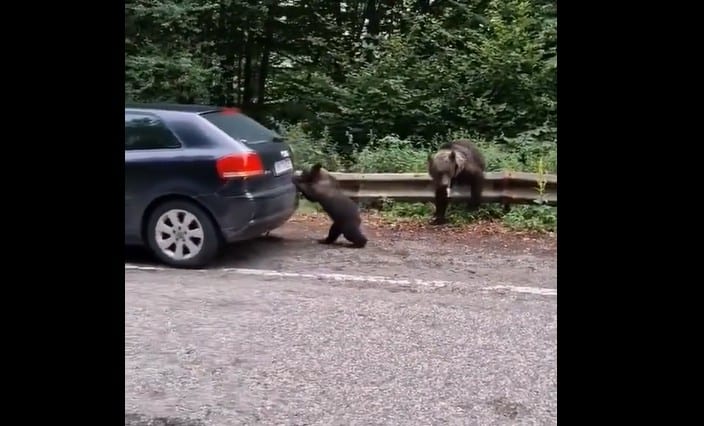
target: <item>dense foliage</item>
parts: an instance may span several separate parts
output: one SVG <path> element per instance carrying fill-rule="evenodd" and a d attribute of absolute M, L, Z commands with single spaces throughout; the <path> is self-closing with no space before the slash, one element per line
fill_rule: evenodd
<path fill-rule="evenodd" d="M 489 157 L 490 169 L 534 170 L 540 160 L 550 172 L 556 173 L 556 0 L 126 0 L 126 98 L 133 101 L 169 101 L 235 105 L 288 136 L 300 166 L 320 159 L 331 169 L 368 171 L 423 171 L 427 151 L 452 136 L 469 136 L 478 141 Z"/>

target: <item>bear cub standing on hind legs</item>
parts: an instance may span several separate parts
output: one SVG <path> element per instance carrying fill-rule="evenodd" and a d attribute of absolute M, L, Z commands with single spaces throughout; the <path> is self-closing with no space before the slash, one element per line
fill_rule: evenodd
<path fill-rule="evenodd" d="M 319 203 L 324 210 L 333 221 L 327 237 L 317 241 L 322 244 L 332 244 L 342 235 L 352 243 L 351 247 L 362 248 L 366 246 L 367 239 L 360 230 L 361 218 L 357 204 L 343 193 L 339 187 L 337 180 L 326 170 L 322 167 L 320 163 L 316 163 L 310 170 L 304 172 L 299 176 L 293 176 L 293 183 L 307 200 Z"/>
<path fill-rule="evenodd" d="M 467 207 L 474 208 L 480 204 L 484 181 L 484 174 L 486 167 L 485 159 L 480 151 L 468 139 L 458 139 L 440 146 L 435 154 L 429 154 L 428 161 L 428 172 L 433 181 L 433 185 L 435 192 L 435 216 L 433 220 L 433 224 L 442 224 L 447 222 L 445 214 L 449 202 L 448 200 L 451 187 L 457 184 L 470 186 L 471 196 Z"/>

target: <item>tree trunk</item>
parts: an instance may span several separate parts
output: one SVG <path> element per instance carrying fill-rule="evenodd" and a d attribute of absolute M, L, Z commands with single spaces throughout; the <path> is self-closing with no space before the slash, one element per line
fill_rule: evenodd
<path fill-rule="evenodd" d="M 219 6 L 217 29 L 216 35 L 221 39 L 218 44 L 216 50 L 220 60 L 220 67 L 222 75 L 222 80 L 218 92 L 215 97 L 216 104 L 221 105 L 226 105 L 228 96 L 228 92 L 231 92 L 231 85 L 228 89 L 228 74 L 231 74 L 233 64 L 228 64 L 227 58 L 229 46 L 228 39 L 229 32 L 226 25 L 228 16 L 227 10 L 225 2 L 221 2 Z M 230 76 L 230 86 L 231 84 L 234 76 Z"/>
<path fill-rule="evenodd" d="M 242 103 L 242 84 L 243 66 L 244 48 L 242 48 L 237 58 L 237 73 L 236 79 L 237 77 L 236 88 L 236 103 L 239 107 Z"/>
<path fill-rule="evenodd" d="M 241 105 L 243 109 L 247 109 L 251 105 L 252 93 L 252 47 L 253 42 L 252 41 L 253 37 L 251 33 L 247 32 L 246 36 L 244 58 L 243 83 L 243 93 Z"/>
<path fill-rule="evenodd" d="M 264 37 L 262 45 L 263 51 L 260 64 L 258 84 L 257 99 L 258 108 L 260 111 L 265 101 L 266 81 L 269 69 L 269 63 L 275 22 L 276 10 L 278 5 L 276 0 L 268 7 L 267 17 L 264 26 Z"/>

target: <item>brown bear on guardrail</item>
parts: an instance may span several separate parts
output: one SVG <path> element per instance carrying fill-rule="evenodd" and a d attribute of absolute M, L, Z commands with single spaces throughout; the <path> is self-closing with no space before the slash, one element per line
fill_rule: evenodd
<path fill-rule="evenodd" d="M 457 184 L 470 186 L 471 197 L 468 203 L 469 208 L 475 208 L 480 204 L 484 181 L 484 175 L 486 164 L 483 155 L 472 142 L 466 139 L 460 139 L 441 145 L 435 154 L 429 154 L 428 161 L 428 172 L 433 181 L 433 185 L 435 192 L 435 216 L 432 223 L 439 224 L 448 222 L 445 215 L 449 200 L 449 194 L 451 187 Z"/>
<path fill-rule="evenodd" d="M 366 247 L 367 239 L 361 231 L 361 218 L 357 204 L 343 193 L 336 179 L 317 162 L 310 170 L 302 172 L 300 176 L 293 176 L 293 183 L 307 200 L 319 203 L 333 222 L 330 228 L 327 238 L 318 240 L 321 244 L 332 244 L 342 235 L 352 243 L 351 247 L 360 248 Z"/>

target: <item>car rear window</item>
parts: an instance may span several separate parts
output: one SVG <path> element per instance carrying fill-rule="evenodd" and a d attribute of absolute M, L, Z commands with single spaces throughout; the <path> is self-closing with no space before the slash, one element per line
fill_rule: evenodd
<path fill-rule="evenodd" d="M 248 145 L 267 142 L 271 142 L 274 139 L 280 137 L 276 133 L 262 125 L 253 119 L 241 113 L 219 112 L 201 114 L 204 118 L 224 132 L 233 139 L 240 141 Z"/>

